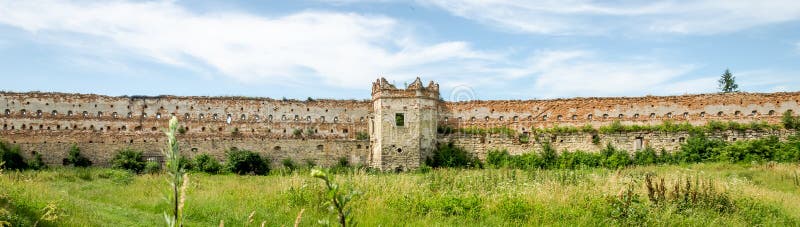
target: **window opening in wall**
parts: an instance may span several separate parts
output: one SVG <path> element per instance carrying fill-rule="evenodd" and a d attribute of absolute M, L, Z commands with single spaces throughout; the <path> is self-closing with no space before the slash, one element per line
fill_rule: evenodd
<path fill-rule="evenodd" d="M 655 118 L 656 116 L 656 114 L 655 113 L 651 113 L 650 116 L 650 118 Z"/>
<path fill-rule="evenodd" d="M 542 118 L 543 121 L 547 121 L 548 119 L 548 115 L 543 115 Z"/>
<path fill-rule="evenodd" d="M 339 117 L 334 117 L 333 121 L 335 122 L 333 123 L 337 123 L 339 119 L 337 118 Z"/>
<path fill-rule="evenodd" d="M 680 142 L 678 143 L 682 143 L 685 142 L 685 137 L 679 137 L 678 141 Z"/>
<path fill-rule="evenodd" d="M 563 117 L 562 115 L 557 115 L 557 120 L 560 121 L 564 118 Z"/>
<path fill-rule="evenodd" d="M 156 114 L 156 119 L 160 119 L 161 118 L 161 114 L 159 113 Z"/>
<path fill-rule="evenodd" d="M 229 124 L 232 122 L 232 118 L 230 114 L 228 114 L 226 118 L 226 123 Z"/>
<path fill-rule="evenodd" d="M 769 116 L 771 116 L 775 114 L 775 111 L 773 110 L 769 110 L 768 113 Z"/>
<path fill-rule="evenodd" d="M 20 112 L 21 115 L 24 116 L 26 115 L 26 110 L 24 109 L 23 108 Z"/>
<path fill-rule="evenodd" d="M 294 121 L 298 121 L 299 119 L 299 115 L 294 115 Z"/>
<path fill-rule="evenodd" d="M 672 113 L 670 112 L 666 114 L 667 119 L 668 118 L 672 118 Z"/>
<path fill-rule="evenodd" d="M 184 119 L 188 120 L 189 118 L 190 120 L 190 114 L 189 113 L 185 113 L 184 115 Z"/>
<path fill-rule="evenodd" d="M 619 114 L 618 117 L 618 119 L 623 119 L 624 115 L 623 114 Z"/>
<path fill-rule="evenodd" d="M 322 116 L 320 117 L 320 121 L 324 123 L 325 122 L 325 118 L 326 117 Z"/>
<path fill-rule="evenodd" d="M 307 122 L 311 122 L 312 119 L 311 116 L 307 116 L 306 119 Z"/>
<path fill-rule="evenodd" d="M 404 126 L 404 114 L 402 113 L 396 113 L 395 118 L 396 127 L 397 126 Z"/>
<path fill-rule="evenodd" d="M 739 110 L 735 111 L 734 115 L 736 116 L 740 116 L 741 115 L 741 111 L 737 111 Z"/>
<path fill-rule="evenodd" d="M 4 113 L 6 116 L 10 115 L 11 112 L 10 109 L 5 109 Z"/>
<path fill-rule="evenodd" d="M 603 114 L 602 118 L 603 116 L 603 119 L 608 119 L 609 115 L 607 114 Z"/>
<path fill-rule="evenodd" d="M 705 112 L 701 112 L 700 115 L 700 117 L 705 117 L 706 112 L 705 114 Z"/>
<path fill-rule="evenodd" d="M 643 137 L 636 137 L 634 143 L 634 149 L 635 151 L 639 151 L 642 150 L 643 146 Z"/>
<path fill-rule="evenodd" d="M 362 147 L 363 146 L 359 144 L 355 147 L 358 149 L 361 149 Z"/>
<path fill-rule="evenodd" d="M 512 120 L 516 122 L 517 121 L 519 120 L 519 117 L 517 116 L 513 116 Z"/>
<path fill-rule="evenodd" d="M 212 116 L 212 120 L 218 120 L 218 114 L 213 114 Z"/>
<path fill-rule="evenodd" d="M 240 120 L 244 120 L 242 121 L 246 120 L 246 115 L 245 114 L 241 114 L 240 119 Z"/>
<path fill-rule="evenodd" d="M 42 111 L 41 110 L 37 110 L 36 115 L 37 117 L 41 117 L 42 115 Z"/>
<path fill-rule="evenodd" d="M 317 145 L 316 149 L 317 147 L 317 150 L 323 150 L 324 148 L 324 146 L 322 145 Z"/>
<path fill-rule="evenodd" d="M 723 114 L 723 111 L 719 111 L 717 114 L 717 116 L 721 116 L 719 117 L 723 116 L 724 112 Z"/>
<path fill-rule="evenodd" d="M 273 150 L 278 151 L 282 150 L 281 149 L 281 147 L 280 146 L 277 146 L 273 147 Z"/>
<path fill-rule="evenodd" d="M 587 119 L 590 120 L 592 120 L 593 116 L 594 115 L 590 114 L 588 116 L 587 114 Z"/>
<path fill-rule="evenodd" d="M 751 113 L 751 116 L 756 116 L 758 114 L 757 110 L 753 110 Z"/>
<path fill-rule="evenodd" d="M 683 118 L 688 118 L 689 114 L 688 112 L 684 112 L 683 114 Z"/>
<path fill-rule="evenodd" d="M 398 148 L 397 151 L 397 153 L 402 153 L 402 149 L 400 148 Z"/>
<path fill-rule="evenodd" d="M 577 115 L 572 115 L 571 119 L 572 117 L 572 120 L 577 120 Z"/>
<path fill-rule="evenodd" d="M 268 115 L 268 119 L 266 119 L 270 122 L 274 121 L 273 120 L 273 115 Z"/>
<path fill-rule="evenodd" d="M 112 117 L 116 119 L 118 116 L 117 112 L 113 112 L 112 115 Z"/>
<path fill-rule="evenodd" d="M 634 114 L 633 118 L 639 118 L 639 114 L 637 113 L 638 114 Z"/>
<path fill-rule="evenodd" d="M 254 115 L 254 120 L 256 121 L 260 121 L 260 116 L 258 115 Z"/>
<path fill-rule="evenodd" d="M 503 121 L 504 120 L 504 116 L 500 116 L 498 119 L 499 121 Z"/>

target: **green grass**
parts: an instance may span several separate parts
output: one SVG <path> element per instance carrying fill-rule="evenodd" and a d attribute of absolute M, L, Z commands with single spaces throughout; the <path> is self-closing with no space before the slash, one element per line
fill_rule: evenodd
<path fill-rule="evenodd" d="M 799 164 L 747 164 L 703 163 L 704 164 L 644 166 L 615 170 L 606 169 L 548 170 L 477 169 L 473 170 L 435 169 L 427 173 L 376 174 L 359 171 L 335 176 L 341 187 L 349 187 L 362 193 L 351 202 L 356 224 L 362 226 L 464 226 L 575 225 L 727 225 L 740 226 L 763 225 L 800 225 L 800 186 L 796 180 L 800 170 Z M 43 215 L 48 204 L 55 204 L 57 217 L 54 221 L 40 221 L 39 226 L 158 226 L 164 224 L 163 213 L 168 206 L 163 197 L 168 187 L 162 175 L 131 175 L 119 170 L 101 169 L 54 168 L 42 171 L 5 171 L 0 178 L 0 209 L 8 211 L 0 219 L 13 217 L 12 222 L 31 225 Z M 336 223 L 335 215 L 327 211 L 325 190 L 319 180 L 311 177 L 306 170 L 285 175 L 254 176 L 191 174 L 184 219 L 188 226 L 217 226 L 222 219 L 229 226 L 246 226 L 252 212 L 252 227 L 266 221 L 267 226 L 292 226 L 300 210 L 305 209 L 300 226 L 316 226 L 319 219 L 327 219 L 332 224 Z M 648 201 L 644 179 L 647 174 L 663 177 L 668 184 L 688 178 L 707 180 L 734 202 L 734 209 L 724 212 L 702 207 L 673 205 L 657 206 Z M 626 205 L 618 199 L 628 187 L 639 200 Z M 625 210 L 625 218 L 617 214 L 620 208 Z"/>

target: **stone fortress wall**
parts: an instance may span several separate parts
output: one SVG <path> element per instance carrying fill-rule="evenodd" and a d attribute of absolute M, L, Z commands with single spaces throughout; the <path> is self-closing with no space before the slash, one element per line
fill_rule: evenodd
<path fill-rule="evenodd" d="M 172 115 L 177 116 L 186 131 L 179 136 L 183 147 L 190 156 L 196 153 L 209 153 L 219 158 L 223 157 L 223 151 L 231 147 L 246 148 L 267 154 L 277 162 L 286 157 L 291 157 L 298 162 L 307 159 L 323 164 L 333 163 L 337 158 L 347 157 L 356 162 L 365 163 L 369 142 L 356 140 L 357 133 L 366 133 L 369 114 L 372 106 L 369 101 L 339 100 L 325 100 L 303 101 L 234 97 L 181 97 L 169 96 L 147 97 L 114 97 L 94 95 L 51 93 L 0 93 L 0 122 L 3 126 L 0 138 L 10 143 L 19 144 L 24 151 L 22 155 L 29 157 L 35 152 L 42 153 L 45 163 L 53 165 L 60 164 L 72 143 L 77 144 L 94 163 L 105 165 L 117 149 L 128 147 L 141 149 L 147 154 L 158 157 L 165 144 L 163 131 Z M 295 135 L 295 130 L 300 130 L 302 135 Z"/>
<path fill-rule="evenodd" d="M 479 101 L 454 102 L 438 101 L 438 85 L 432 82 L 426 87 L 418 80 L 404 88 L 397 88 L 382 79 L 373 84 L 373 100 L 315 100 L 303 101 L 237 97 L 206 97 L 146 96 L 116 97 L 96 95 L 32 92 L 28 93 L 0 92 L 0 122 L 3 126 L 0 139 L 21 146 L 27 159 L 35 152 L 42 153 L 45 163 L 58 166 L 72 144 L 76 144 L 95 164 L 106 165 L 117 149 L 128 147 L 143 150 L 148 157 L 158 158 L 165 145 L 163 131 L 172 115 L 177 116 L 186 130 L 179 138 L 184 153 L 191 156 L 205 152 L 223 160 L 225 150 L 231 147 L 251 149 L 271 157 L 275 163 L 286 157 L 299 162 L 310 160 L 323 165 L 331 165 L 344 156 L 354 163 L 390 169 L 400 166 L 415 168 L 430 152 L 431 142 L 453 142 L 482 157 L 489 149 L 506 148 L 514 154 L 539 150 L 543 142 L 549 142 L 558 150 L 598 151 L 606 142 L 630 151 L 646 146 L 672 151 L 689 136 L 685 133 L 644 132 L 607 134 L 600 135 L 601 145 L 592 142 L 592 133 L 568 133 L 557 135 L 534 134 L 532 129 L 559 126 L 581 126 L 589 124 L 596 128 L 617 121 L 626 124 L 659 124 L 665 120 L 701 125 L 712 120 L 746 123 L 756 121 L 779 123 L 783 112 L 800 110 L 800 92 L 711 94 L 691 95 L 537 100 Z M 532 142 L 522 144 L 519 139 L 501 135 L 436 134 L 436 127 L 444 126 L 455 128 L 509 128 L 522 135 L 529 134 Z M 712 136 L 728 140 L 759 138 L 769 135 L 777 135 L 784 138 L 793 132 L 781 130 L 768 132 L 738 131 L 716 132 Z M 396 113 L 404 113 L 405 125 L 396 126 Z M 365 133 L 369 134 L 369 141 L 357 135 Z"/>

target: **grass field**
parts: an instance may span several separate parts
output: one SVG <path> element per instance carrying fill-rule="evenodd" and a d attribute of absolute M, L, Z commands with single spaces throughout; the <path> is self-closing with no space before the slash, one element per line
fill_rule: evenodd
<path fill-rule="evenodd" d="M 507 226 L 530 225 L 729 225 L 740 226 L 763 225 L 800 225 L 800 164 L 740 164 L 706 163 L 702 164 L 633 167 L 621 170 L 600 169 L 527 171 L 506 169 L 463 170 L 455 169 L 436 169 L 426 173 L 379 174 L 360 172 L 336 175 L 336 182 L 362 193 L 352 202 L 354 221 L 361 226 Z M 165 197 L 168 187 L 164 175 L 133 175 L 121 170 L 103 169 L 58 168 L 41 171 L 5 172 L 0 177 L 0 218 L 17 225 L 64 226 L 157 226 L 165 224 L 163 213 L 167 208 Z M 275 170 L 271 176 L 210 175 L 192 172 L 185 207 L 185 218 L 187 226 L 217 226 L 222 219 L 227 226 L 260 226 L 263 222 L 268 226 L 292 226 L 302 208 L 301 226 L 318 225 L 319 220 L 329 220 L 332 225 L 336 224 L 335 215 L 328 210 L 321 181 L 310 176 L 308 171 L 299 171 L 289 174 L 277 174 Z M 645 175 L 652 175 L 656 183 L 663 177 L 666 184 L 666 198 L 653 200 L 649 198 Z M 678 191 L 673 193 L 675 183 L 680 185 Z"/>

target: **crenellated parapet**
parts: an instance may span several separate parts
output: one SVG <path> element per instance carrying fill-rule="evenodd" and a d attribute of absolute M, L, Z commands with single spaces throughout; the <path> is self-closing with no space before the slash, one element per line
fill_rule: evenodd
<path fill-rule="evenodd" d="M 390 98 L 394 97 L 397 98 L 407 98 L 411 97 L 420 98 L 424 98 L 438 100 L 440 96 L 439 91 L 439 85 L 432 81 L 425 87 L 418 76 L 415 80 L 404 89 L 400 89 L 388 82 L 385 78 L 381 78 L 373 82 L 372 91 L 372 99 L 374 100 L 379 97 Z"/>

